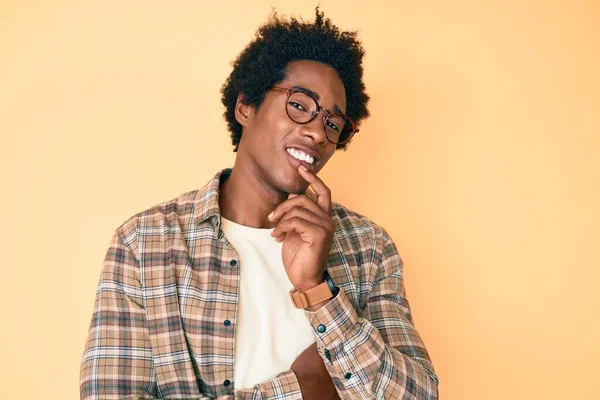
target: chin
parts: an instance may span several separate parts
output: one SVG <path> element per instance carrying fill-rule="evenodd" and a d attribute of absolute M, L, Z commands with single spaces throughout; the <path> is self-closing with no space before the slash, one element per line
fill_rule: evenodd
<path fill-rule="evenodd" d="M 309 185 L 292 166 L 287 163 L 282 162 L 281 167 L 276 169 L 276 168 L 271 167 L 266 170 L 265 178 L 269 179 L 271 186 L 281 192 L 293 194 L 301 194 L 305 192 Z"/>
<path fill-rule="evenodd" d="M 281 179 L 276 179 L 276 183 L 274 186 L 279 190 L 286 193 L 293 194 L 300 194 L 304 193 L 307 189 L 309 185 L 303 178 L 298 175 L 294 178 L 282 177 L 278 177 Z"/>
<path fill-rule="evenodd" d="M 282 191 L 283 191 L 290 194 L 300 194 L 304 193 L 307 189 L 309 185 L 306 181 L 302 183 L 297 183 L 285 185 L 282 189 Z"/>

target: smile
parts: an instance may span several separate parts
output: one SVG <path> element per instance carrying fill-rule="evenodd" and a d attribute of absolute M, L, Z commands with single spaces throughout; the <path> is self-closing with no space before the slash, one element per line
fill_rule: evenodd
<path fill-rule="evenodd" d="M 291 155 L 291 156 L 297 160 L 307 163 L 307 164 L 312 165 L 314 161 L 314 158 L 308 155 L 300 150 L 293 148 L 289 148 L 285 150 Z"/>

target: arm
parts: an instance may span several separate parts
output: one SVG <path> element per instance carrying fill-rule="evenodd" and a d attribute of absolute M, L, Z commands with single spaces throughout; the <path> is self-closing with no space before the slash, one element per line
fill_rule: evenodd
<path fill-rule="evenodd" d="M 92 400 L 108 398 L 125 399 L 153 399 L 162 398 L 158 387 L 152 355 L 152 348 L 147 326 L 146 314 L 143 304 L 139 262 L 131 247 L 124 243 L 118 229 L 111 241 L 104 262 L 96 295 L 92 318 L 85 346 L 80 372 L 80 399 L 85 400 Z M 189 393 L 180 393 L 182 399 L 199 399 L 198 395 L 192 396 L 197 387 L 187 386 Z"/>
<path fill-rule="evenodd" d="M 117 232 L 112 239 L 104 261 L 99 284 L 97 289 L 93 314 L 85 346 L 80 372 L 80 396 L 82 400 L 105 398 L 157 398 L 158 394 L 149 336 L 146 327 L 146 319 L 142 303 L 142 292 L 139 277 L 139 265 L 131 249 L 125 245 Z"/>
<path fill-rule="evenodd" d="M 152 355 L 152 350 L 142 298 L 139 263 L 132 249 L 125 244 L 118 231 L 113 236 L 105 258 L 96 295 L 93 314 L 85 346 L 80 372 L 80 399 L 91 400 L 108 398 L 125 399 L 156 399 L 161 398 L 156 378 Z M 236 390 L 234 395 L 222 396 L 218 399 L 265 399 L 272 398 L 301 399 L 300 386 L 294 372 L 290 370 L 256 386 L 252 389 Z M 187 385 L 189 389 L 188 393 L 179 393 L 177 398 L 200 400 L 210 398 L 199 395 L 197 386 Z"/>
<path fill-rule="evenodd" d="M 402 271 L 402 262 L 392 241 L 382 228 L 374 227 L 372 262 L 362 268 L 374 271 L 375 278 L 361 283 L 361 288 L 371 286 L 365 305 L 359 316 L 342 290 L 327 303 L 316 310 L 306 310 L 306 314 L 314 330 L 320 354 L 341 397 L 352 399 L 380 399 L 437 400 L 437 378 L 426 350 L 412 322 L 403 284 Z M 290 194 L 287 200 L 278 205 L 267 218 L 277 224 L 272 234 L 278 242 L 283 240 L 283 263 L 290 281 L 297 290 L 303 291 L 316 286 L 322 282 L 322 276 L 331 249 L 335 226 L 332 216 L 331 191 L 315 174 L 300 166 L 298 171 L 318 196 L 315 202 L 306 196 Z"/>
<path fill-rule="evenodd" d="M 394 243 L 385 233 L 378 253 L 380 257 L 378 273 L 371 292 L 368 298 L 364 317 L 359 317 L 342 289 L 336 297 L 315 312 L 305 312 L 315 331 L 319 350 L 342 398 L 355 399 L 405 399 L 434 400 L 438 399 L 438 380 L 426 349 L 413 323 L 403 284 L 402 263 Z M 319 325 L 325 325 L 325 331 L 321 333 L 318 329 Z"/>

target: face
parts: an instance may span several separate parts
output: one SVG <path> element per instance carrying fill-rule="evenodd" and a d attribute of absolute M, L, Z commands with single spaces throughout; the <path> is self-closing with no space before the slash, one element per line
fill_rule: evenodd
<path fill-rule="evenodd" d="M 286 73 L 286 78 L 274 86 L 285 88 L 296 88 L 312 92 L 317 98 L 319 105 L 324 109 L 308 124 L 298 124 L 289 118 L 285 108 L 291 106 L 286 103 L 287 93 L 283 90 L 269 90 L 259 108 L 243 105 L 239 99 L 236 108 L 236 118 L 243 128 L 236 161 L 236 165 L 253 174 L 270 189 L 285 193 L 303 193 L 309 185 L 296 171 L 301 163 L 316 175 L 321 170 L 336 150 L 336 145 L 327 139 L 323 121 L 330 111 L 338 110 L 345 113 L 346 109 L 346 96 L 344 86 L 337 72 L 327 65 L 312 61 L 296 61 L 289 64 Z M 294 102 L 293 106 L 298 107 Z"/>

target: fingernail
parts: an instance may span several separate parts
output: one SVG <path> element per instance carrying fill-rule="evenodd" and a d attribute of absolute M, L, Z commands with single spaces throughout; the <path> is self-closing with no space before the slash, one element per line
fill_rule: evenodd
<path fill-rule="evenodd" d="M 303 165 L 301 165 L 300 168 L 301 169 L 306 172 L 308 172 L 308 169 Z"/>
<path fill-rule="evenodd" d="M 273 211 L 268 215 L 268 219 L 271 219 L 274 215 L 275 211 Z"/>

